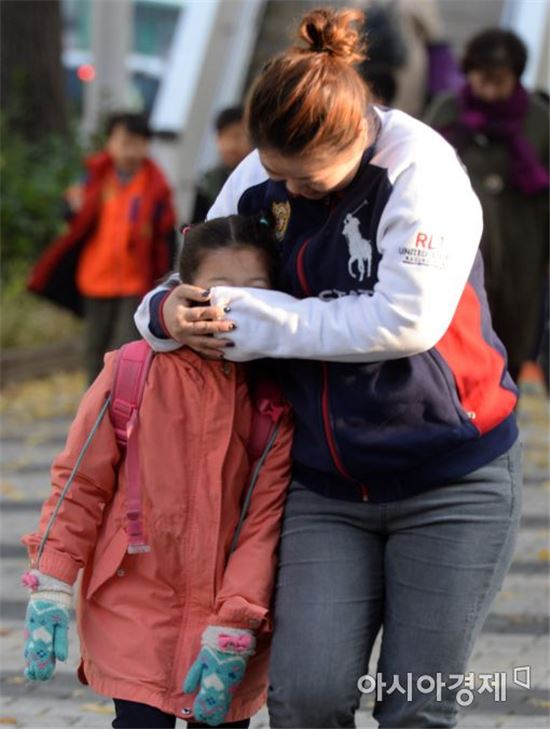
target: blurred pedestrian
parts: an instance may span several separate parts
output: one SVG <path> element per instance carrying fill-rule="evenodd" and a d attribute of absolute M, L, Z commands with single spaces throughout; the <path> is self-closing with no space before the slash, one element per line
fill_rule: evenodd
<path fill-rule="evenodd" d="M 110 117 L 107 123 L 107 137 L 104 149 L 85 160 L 86 174 L 83 180 L 66 190 L 68 228 L 44 253 L 32 271 L 28 284 L 30 290 L 72 310 L 86 319 L 86 364 L 89 381 L 93 380 L 101 369 L 105 351 L 116 348 L 138 336 L 133 321 L 133 312 L 141 297 L 171 266 L 175 217 L 170 190 L 162 172 L 148 156 L 151 133 L 146 118 L 138 114 L 118 113 Z"/>
<path fill-rule="evenodd" d="M 401 20 L 397 13 L 395 3 L 383 3 L 378 1 L 368 2 L 363 30 L 368 46 L 368 58 L 358 65 L 358 71 L 368 84 L 372 97 L 373 102 L 385 106 L 392 106 L 397 90 L 396 76 L 407 60 L 407 49 L 404 34 L 401 27 Z"/>
<path fill-rule="evenodd" d="M 369 49 L 367 60 L 359 65 L 358 70 L 367 82 L 376 102 L 397 108 L 418 118 L 422 115 L 429 100 L 438 93 L 448 90 L 456 90 L 461 83 L 462 77 L 452 50 L 446 38 L 438 0 L 365 0 L 360 4 L 365 8 L 366 18 L 363 30 L 366 34 Z"/>
<path fill-rule="evenodd" d="M 485 281 L 495 329 L 508 351 L 510 373 L 516 381 L 522 362 L 531 358 L 536 342 L 548 263 L 548 188 L 549 120 L 548 105 L 538 96 L 527 91 L 520 80 L 527 61 L 527 50 L 520 38 L 510 30 L 488 29 L 475 36 L 467 45 L 462 64 L 467 81 L 459 93 L 444 95 L 435 100 L 426 115 L 426 121 L 441 132 L 456 148 L 466 166 L 474 188 L 482 203 L 484 214 L 484 229 L 481 245 L 485 266 Z"/>
<path fill-rule="evenodd" d="M 244 112 L 242 107 L 231 107 L 223 110 L 218 114 L 215 121 L 216 141 L 220 163 L 204 173 L 197 186 L 197 192 L 192 219 L 193 223 L 204 220 L 209 210 L 230 174 L 251 150 L 243 117 Z"/>

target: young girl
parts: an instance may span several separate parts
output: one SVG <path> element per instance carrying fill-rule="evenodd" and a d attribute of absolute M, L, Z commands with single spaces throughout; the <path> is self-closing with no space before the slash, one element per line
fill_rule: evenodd
<path fill-rule="evenodd" d="M 53 461 L 52 491 L 43 508 L 38 531 L 25 536 L 32 567 L 23 580 L 32 590 L 26 618 L 25 675 L 32 680 L 49 680 L 57 660 L 67 660 L 67 631 L 73 587 L 80 569 L 84 568 L 77 611 L 81 651 L 79 678 L 101 694 L 114 697 L 116 716 L 113 727 L 174 727 L 177 716 L 218 725 L 227 718 L 229 726 L 244 726 L 265 701 L 270 605 L 281 516 L 288 482 L 292 433 L 288 412 L 284 412 L 272 447 L 260 471 L 235 548 L 230 551 L 252 468 L 247 447 L 253 416 L 253 403 L 243 366 L 205 359 L 187 348 L 153 357 L 139 408 L 139 446 L 141 506 L 148 553 L 128 553 L 125 459 L 118 445 L 110 416 L 103 417 L 52 525 L 42 551 L 39 547 L 63 488 L 111 390 L 117 353 L 106 354 L 104 369 L 83 398 L 63 452 Z M 206 290 L 216 284 L 269 288 L 274 262 L 274 239 L 265 219 L 232 215 L 189 228 L 179 263 L 182 279 Z"/>

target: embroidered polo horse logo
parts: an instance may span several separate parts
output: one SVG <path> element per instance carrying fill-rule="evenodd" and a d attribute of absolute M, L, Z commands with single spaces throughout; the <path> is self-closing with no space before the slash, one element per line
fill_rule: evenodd
<path fill-rule="evenodd" d="M 347 241 L 349 253 L 348 269 L 349 275 L 361 282 L 364 280 L 366 273 L 367 278 L 371 276 L 372 262 L 372 246 L 370 241 L 362 237 L 359 226 L 361 222 L 352 213 L 348 213 L 344 219 L 343 234 Z M 368 202 L 366 201 L 353 212 L 355 213 Z M 355 265 L 357 273 L 353 270 Z"/>

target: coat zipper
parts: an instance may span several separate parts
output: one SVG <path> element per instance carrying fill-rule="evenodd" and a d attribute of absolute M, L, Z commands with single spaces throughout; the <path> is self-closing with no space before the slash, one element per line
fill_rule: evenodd
<path fill-rule="evenodd" d="M 360 483 L 351 476 L 343 464 L 339 455 L 331 425 L 329 396 L 328 379 L 328 368 L 326 363 L 322 363 L 322 387 L 321 406 L 324 432 L 326 441 L 334 464 L 338 472 L 346 479 L 358 485 L 361 490 L 362 498 L 364 502 L 368 501 L 368 487 Z M 306 296 L 312 295 L 305 273 L 304 262 L 304 254 L 310 239 L 304 242 L 297 255 L 297 273 L 300 285 Z"/>
<path fill-rule="evenodd" d="M 338 452 L 331 423 L 330 412 L 328 375 L 328 368 L 326 363 L 322 363 L 323 386 L 322 391 L 322 410 L 324 430 L 326 439 L 334 464 L 339 472 L 346 480 L 350 480 L 360 488 L 363 502 L 369 501 L 368 488 L 366 485 L 359 482 L 348 472 L 343 463 Z"/>
<path fill-rule="evenodd" d="M 307 280 L 305 273 L 304 264 L 304 257 L 305 251 L 311 239 L 307 239 L 303 244 L 298 252 L 296 262 L 298 279 L 303 291 L 306 296 L 311 296 L 313 295 L 309 286 Z"/>

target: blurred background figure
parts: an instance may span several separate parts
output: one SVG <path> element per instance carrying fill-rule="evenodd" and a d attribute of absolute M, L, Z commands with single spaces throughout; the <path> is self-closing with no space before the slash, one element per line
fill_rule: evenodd
<path fill-rule="evenodd" d="M 438 0 L 370 0 L 359 4 L 366 10 L 365 33 L 368 39 L 369 57 L 360 67 L 360 71 L 370 87 L 376 101 L 384 105 L 391 105 L 414 116 L 421 116 L 428 101 L 435 95 L 443 91 L 456 89 L 462 84 L 462 77 L 452 49 L 445 35 L 445 27 Z"/>
<path fill-rule="evenodd" d="M 389 106 L 393 104 L 397 90 L 397 83 L 396 76 L 406 63 L 407 55 L 407 49 L 405 39 L 396 9 L 395 3 L 383 3 L 378 0 L 368 4 L 363 31 L 365 36 L 368 48 L 368 59 L 360 63 L 358 69 L 370 88 L 372 96 L 374 102 L 384 106 Z"/>
<path fill-rule="evenodd" d="M 527 62 L 527 51 L 523 42 L 511 31 L 496 28 L 486 30 L 474 36 L 467 45 L 462 62 L 466 83 L 459 92 L 438 97 L 427 111 L 426 121 L 441 132 L 456 148 L 465 164 L 484 211 L 484 230 L 481 247 L 484 258 L 486 284 L 494 325 L 508 352 L 510 373 L 517 380 L 522 362 L 532 359 L 538 347 L 537 341 L 548 265 L 548 189 L 549 121 L 548 106 L 538 95 L 530 94 L 520 82 Z"/>
<path fill-rule="evenodd" d="M 196 223 L 204 220 L 207 213 L 230 174 L 251 150 L 243 118 L 244 112 L 241 106 L 223 109 L 217 116 L 215 121 L 216 143 L 220 163 L 206 171 L 201 177 L 197 186 L 197 193 L 191 222 Z"/>
<path fill-rule="evenodd" d="M 103 150 L 85 160 L 86 176 L 81 182 L 68 188 L 65 195 L 69 222 L 68 229 L 47 248 L 32 271 L 28 284 L 29 289 L 86 317 L 86 362 L 88 377 L 91 382 L 101 369 L 105 352 L 139 337 L 133 322 L 133 313 L 141 298 L 161 276 L 170 270 L 173 233 L 175 219 L 170 190 L 160 169 L 148 156 L 151 133 L 146 118 L 138 114 L 120 113 L 109 117 L 106 130 L 106 142 Z"/>

